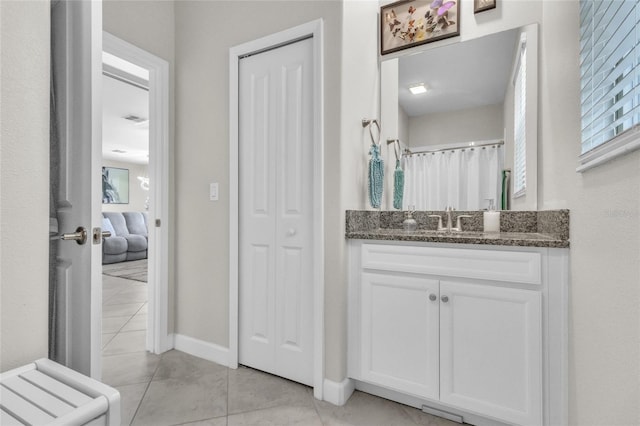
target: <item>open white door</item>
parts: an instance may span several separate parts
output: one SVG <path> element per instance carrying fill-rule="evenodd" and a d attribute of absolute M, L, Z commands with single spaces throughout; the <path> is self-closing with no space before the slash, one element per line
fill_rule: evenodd
<path fill-rule="evenodd" d="M 52 174 L 59 174 L 58 188 L 52 195 L 56 205 L 59 231 L 70 239 L 60 240 L 57 246 L 56 274 L 57 278 L 56 305 L 57 310 L 55 330 L 56 346 L 55 360 L 75 370 L 99 379 L 101 372 L 101 240 L 101 102 L 102 2 L 94 0 L 68 1 L 52 2 L 51 11 L 54 109 L 57 119 L 57 131 L 60 150 L 59 170 L 52 170 Z M 84 229 L 86 241 L 72 239 L 77 230 L 76 238 L 82 238 L 83 233 L 80 228 Z"/>

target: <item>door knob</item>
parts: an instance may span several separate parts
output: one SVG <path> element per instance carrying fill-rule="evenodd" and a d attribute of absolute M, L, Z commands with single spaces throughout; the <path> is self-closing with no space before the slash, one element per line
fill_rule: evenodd
<path fill-rule="evenodd" d="M 297 232 L 296 229 L 292 228 L 289 228 L 287 232 L 287 235 L 290 236 L 294 236 L 296 233 Z"/>
<path fill-rule="evenodd" d="M 444 294 L 441 298 L 441 300 L 443 303 L 447 303 L 449 301 L 449 297 L 445 295 Z"/>
<path fill-rule="evenodd" d="M 67 241 L 71 240 L 76 241 L 77 244 L 82 245 L 86 243 L 87 239 L 87 230 L 81 226 L 76 229 L 75 233 L 66 233 L 61 235 L 60 239 Z"/>
<path fill-rule="evenodd" d="M 434 294 L 431 294 L 430 293 L 429 298 L 431 301 L 435 301 L 437 298 L 438 297 Z"/>
<path fill-rule="evenodd" d="M 93 228 L 93 244 L 96 245 L 101 243 L 103 238 L 110 237 L 112 232 L 108 231 L 102 231 L 100 227 L 95 227 L 97 228 Z"/>

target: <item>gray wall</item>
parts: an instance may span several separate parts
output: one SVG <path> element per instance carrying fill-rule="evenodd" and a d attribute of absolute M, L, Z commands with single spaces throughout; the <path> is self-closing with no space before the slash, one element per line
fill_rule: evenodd
<path fill-rule="evenodd" d="M 0 123 L 0 182 L 0 372 L 47 356 L 48 334 L 48 259 L 49 175 L 49 56 L 49 1 L 4 1 L 0 2 L 0 34 L 1 40 L 0 63 Z"/>
<path fill-rule="evenodd" d="M 340 194 L 340 33 L 342 3 L 334 1 L 312 1 L 277 3 L 258 1 L 181 1 L 176 3 L 176 154 L 176 246 L 180 248 L 176 252 L 176 333 L 222 346 L 228 347 L 229 307 L 229 198 L 228 187 L 229 165 L 229 48 L 319 18 L 324 18 L 325 44 L 325 190 L 327 194 L 325 218 L 327 296 L 330 300 L 333 291 L 343 292 L 343 277 L 337 265 L 343 263 L 338 248 L 343 244 L 341 212 L 332 201 Z M 327 330 L 327 354 L 342 357 L 343 346 L 333 346 L 332 330 Z M 208 201 L 208 186 L 210 182 L 220 182 L 220 198 L 218 202 Z M 331 377 L 343 379 L 343 370 L 336 370 L 330 360 L 327 367 Z M 245 17 L 248 25 L 240 25 Z"/>

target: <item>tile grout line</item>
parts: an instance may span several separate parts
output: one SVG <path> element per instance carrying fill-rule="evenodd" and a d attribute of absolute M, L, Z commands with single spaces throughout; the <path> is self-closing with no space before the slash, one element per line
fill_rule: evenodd
<path fill-rule="evenodd" d="M 128 426 L 133 425 L 135 419 L 139 411 L 139 410 L 151 384 L 152 380 L 149 380 L 149 381 L 141 398 L 131 419 Z M 157 371 L 157 366 L 156 369 Z M 155 370 L 154 373 L 155 375 Z"/>
<path fill-rule="evenodd" d="M 163 355 L 161 354 L 158 362 L 155 369 L 148 382 L 144 392 L 138 404 L 129 424 L 130 425 L 132 425 L 137 415 L 151 384 L 159 368 L 162 361 Z"/>

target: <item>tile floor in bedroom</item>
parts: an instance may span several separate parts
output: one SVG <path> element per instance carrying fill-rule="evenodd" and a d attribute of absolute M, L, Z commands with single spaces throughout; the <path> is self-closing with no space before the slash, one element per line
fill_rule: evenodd
<path fill-rule="evenodd" d="M 121 392 L 123 425 L 177 425 L 181 424 L 218 426 L 247 425 L 358 425 L 376 426 L 399 425 L 420 425 L 447 426 L 457 424 L 423 413 L 416 409 L 356 391 L 346 405 L 339 407 L 314 399 L 311 388 L 243 366 L 235 370 L 173 350 L 160 355 L 151 354 L 145 351 L 147 292 L 145 283 L 103 275 L 103 381 Z"/>

